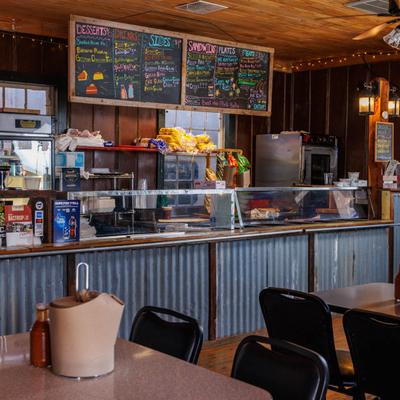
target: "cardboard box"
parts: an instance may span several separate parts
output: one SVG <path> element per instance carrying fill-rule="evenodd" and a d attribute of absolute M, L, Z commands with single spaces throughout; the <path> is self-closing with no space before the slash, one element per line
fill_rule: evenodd
<path fill-rule="evenodd" d="M 240 187 L 246 188 L 250 186 L 251 184 L 251 177 L 250 170 L 248 170 L 241 174 L 238 174 L 237 177 L 237 186 Z"/>
<path fill-rule="evenodd" d="M 30 205 L 4 205 L 5 214 L 6 240 L 7 246 L 32 246 L 33 242 L 33 232 L 32 213 Z"/>

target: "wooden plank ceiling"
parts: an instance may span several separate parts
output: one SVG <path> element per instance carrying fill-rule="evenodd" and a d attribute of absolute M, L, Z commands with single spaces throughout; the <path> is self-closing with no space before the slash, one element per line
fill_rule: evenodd
<path fill-rule="evenodd" d="M 87 16 L 213 37 L 272 47 L 276 49 L 276 59 L 286 64 L 301 60 L 315 59 L 319 57 L 344 56 L 359 51 L 376 51 L 389 49 L 382 39 L 382 35 L 375 39 L 358 42 L 350 40 L 353 36 L 389 19 L 368 16 L 339 19 L 332 17 L 356 15 L 360 13 L 344 6 L 349 0 L 214 0 L 228 9 L 205 15 L 199 15 L 177 10 L 173 7 L 186 2 L 183 0 L 6 0 L 1 0 L 0 17 L 0 29 L 10 30 L 14 27 L 16 31 L 58 37 L 67 37 L 67 25 L 70 14 Z"/>

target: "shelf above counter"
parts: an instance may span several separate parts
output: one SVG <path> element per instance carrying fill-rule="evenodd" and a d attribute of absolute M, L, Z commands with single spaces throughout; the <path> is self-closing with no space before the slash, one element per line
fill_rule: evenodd
<path fill-rule="evenodd" d="M 102 147 L 92 146 L 78 146 L 75 151 L 85 151 L 89 150 L 94 151 L 107 151 L 112 152 L 110 151 L 127 152 L 138 152 L 157 153 L 158 151 L 157 149 L 141 147 L 139 146 L 122 145 L 118 146 L 106 146 Z"/>

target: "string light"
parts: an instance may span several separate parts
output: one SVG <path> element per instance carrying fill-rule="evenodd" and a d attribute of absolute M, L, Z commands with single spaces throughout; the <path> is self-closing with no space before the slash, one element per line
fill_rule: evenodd
<path fill-rule="evenodd" d="M 68 45 L 66 43 L 57 41 L 56 40 L 52 38 L 46 39 L 39 39 L 28 36 L 14 32 L 3 32 L 5 31 L 1 32 L 1 36 L 3 39 L 7 37 L 9 37 L 13 39 L 13 40 L 20 39 L 28 40 L 32 42 L 33 43 L 37 42 L 41 45 L 47 44 L 49 45 L 58 46 L 59 49 L 66 48 L 68 48 Z"/>
<path fill-rule="evenodd" d="M 320 58 L 308 60 L 304 60 L 297 62 L 292 63 L 292 69 L 300 70 L 314 67 L 321 68 L 322 65 L 327 65 L 328 63 L 335 64 L 342 64 L 348 61 L 348 57 L 334 57 Z M 351 58 L 362 57 L 370 57 L 374 60 L 378 61 L 377 59 L 380 57 L 389 57 L 393 56 L 400 55 L 400 53 L 398 50 L 386 51 L 381 50 L 379 51 L 371 52 L 363 51 L 359 51 L 352 53 Z"/>

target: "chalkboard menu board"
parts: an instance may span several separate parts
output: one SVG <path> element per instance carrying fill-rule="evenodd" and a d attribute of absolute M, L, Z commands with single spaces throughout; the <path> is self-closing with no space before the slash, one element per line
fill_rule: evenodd
<path fill-rule="evenodd" d="M 273 49 L 196 36 L 120 23 L 77 16 L 71 16 L 69 42 L 69 98 L 71 102 L 139 107 L 224 112 L 234 114 L 250 114 L 267 116 L 271 115 L 271 109 Z"/>
<path fill-rule="evenodd" d="M 256 111 L 268 111 L 270 69 L 270 53 L 265 51 L 215 44 L 192 40 L 188 40 L 186 55 L 186 87 L 185 105 L 197 107 L 210 107 Z"/>
<path fill-rule="evenodd" d="M 180 104 L 181 88 L 182 42 L 181 38 L 117 28 L 82 22 L 75 22 L 75 41 L 74 45 L 75 55 L 75 73 L 75 96 L 90 98 L 112 99 L 139 102 L 147 102 L 169 104 Z"/>
<path fill-rule="evenodd" d="M 393 133 L 394 125 L 393 123 L 377 122 L 376 125 L 375 150 L 375 162 L 385 162 L 389 161 L 393 159 Z"/>

